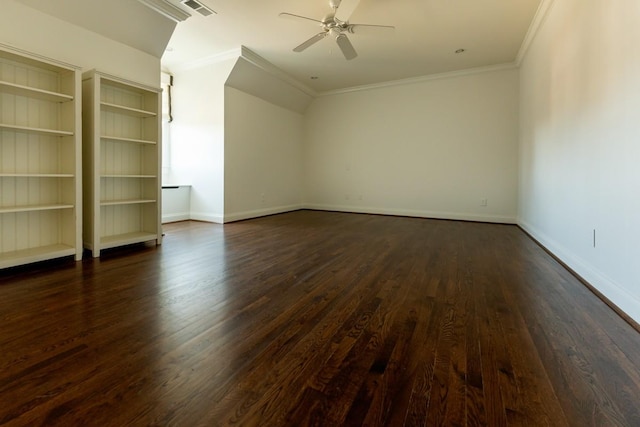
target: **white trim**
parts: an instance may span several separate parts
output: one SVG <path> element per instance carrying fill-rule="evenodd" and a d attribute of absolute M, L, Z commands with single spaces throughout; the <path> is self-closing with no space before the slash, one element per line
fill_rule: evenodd
<path fill-rule="evenodd" d="M 504 70 L 516 69 L 518 64 L 514 62 L 454 71 L 408 78 L 340 89 L 318 92 L 295 78 L 244 46 L 239 48 L 219 53 L 181 64 L 171 68 L 171 72 L 190 70 L 217 63 L 234 58 L 242 58 L 276 78 L 300 90 L 304 93 L 314 98 L 383 88 L 404 85 L 413 84 L 443 79 L 447 79 Z M 554 0 L 542 0 L 545 2 Z"/>
<path fill-rule="evenodd" d="M 326 96 L 371 90 L 403 85 L 413 84 L 443 79 L 447 79 L 503 70 L 508 70 L 517 68 L 516 63 L 506 63 L 489 66 L 479 67 L 436 74 L 427 75 L 371 84 L 321 92 L 317 96 Z"/>
<path fill-rule="evenodd" d="M 190 218 L 189 219 L 200 221 L 211 222 L 221 224 L 225 221 L 223 215 L 213 215 L 208 213 L 196 212 L 191 212 Z"/>
<path fill-rule="evenodd" d="M 388 215 L 436 219 L 457 220 L 495 223 L 512 224 L 516 224 L 516 217 L 497 215 L 481 215 L 470 213 L 444 212 L 440 211 L 423 211 L 404 209 L 383 208 L 375 207 L 360 207 L 341 205 L 309 204 L 305 204 L 304 209 L 321 210 L 343 212 Z"/>
<path fill-rule="evenodd" d="M 260 217 L 270 215 L 277 214 L 299 210 L 303 209 L 303 205 L 288 205 L 286 206 L 281 206 L 275 207 L 256 210 L 232 213 L 224 215 L 224 223 Z"/>
<path fill-rule="evenodd" d="M 227 51 L 218 53 L 201 58 L 191 61 L 185 62 L 171 68 L 171 71 L 183 71 L 200 68 L 209 65 L 215 64 L 231 59 L 238 59 L 241 55 L 241 49 L 236 48 Z"/>
<path fill-rule="evenodd" d="M 630 293 L 619 284 L 609 278 L 603 273 L 578 256 L 546 234 L 538 230 L 533 226 L 520 219 L 517 224 L 548 250 L 561 260 L 626 314 L 637 322 L 640 322 L 640 301 L 637 296 Z"/>
<path fill-rule="evenodd" d="M 554 2 L 554 0 L 542 0 L 530 25 L 516 57 L 515 64 L 519 67 L 523 60 L 528 50 L 545 21 Z"/>
<path fill-rule="evenodd" d="M 181 212 L 183 213 L 167 214 L 163 214 L 162 217 L 162 224 L 174 222 L 183 221 L 191 219 L 190 213 L 188 212 Z"/>
<path fill-rule="evenodd" d="M 166 0 L 137 0 L 141 3 L 157 12 L 162 15 L 176 22 L 182 22 L 191 17 L 191 14 L 185 11 Z"/>
<path fill-rule="evenodd" d="M 318 96 L 318 92 L 306 85 L 260 56 L 246 47 L 241 45 L 241 56 L 247 61 L 282 81 L 300 90 L 309 96 L 316 97 Z"/>

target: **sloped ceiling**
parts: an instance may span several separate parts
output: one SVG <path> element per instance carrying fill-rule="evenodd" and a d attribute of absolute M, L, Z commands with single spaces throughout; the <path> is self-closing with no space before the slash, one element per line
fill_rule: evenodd
<path fill-rule="evenodd" d="M 145 52 L 158 58 L 162 56 L 176 26 L 176 22 L 156 12 L 135 0 L 18 0 L 16 1 L 45 13 Z"/>
<path fill-rule="evenodd" d="M 309 94 L 290 84 L 286 83 L 271 73 L 265 72 L 261 64 L 257 65 L 250 61 L 251 55 L 243 56 L 238 59 L 225 84 L 265 100 L 279 106 L 299 113 L 303 113 L 312 101 L 313 97 Z"/>

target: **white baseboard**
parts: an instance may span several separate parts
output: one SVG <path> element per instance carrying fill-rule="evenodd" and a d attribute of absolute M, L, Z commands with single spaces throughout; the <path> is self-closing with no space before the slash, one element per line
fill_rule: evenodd
<path fill-rule="evenodd" d="M 224 222 L 223 219 L 223 215 L 213 215 L 208 213 L 196 212 L 191 212 L 190 217 L 189 219 L 194 220 L 200 221 L 211 222 L 221 224 Z"/>
<path fill-rule="evenodd" d="M 188 212 L 183 212 L 181 213 L 167 214 L 163 214 L 162 217 L 162 223 L 169 223 L 174 222 L 183 221 L 191 219 L 190 213 Z"/>
<path fill-rule="evenodd" d="M 299 205 L 294 205 L 280 206 L 241 212 L 229 213 L 224 215 L 224 223 L 254 218 L 293 211 L 302 209 L 303 205 Z"/>
<path fill-rule="evenodd" d="M 483 215 L 467 213 L 446 212 L 434 211 L 422 211 L 402 209 L 379 208 L 373 207 L 362 207 L 335 205 L 315 204 L 305 204 L 303 208 L 308 209 L 355 213 L 375 214 L 401 216 L 424 218 L 471 221 L 497 223 L 516 224 L 516 218 L 511 216 L 491 215 Z"/>
<path fill-rule="evenodd" d="M 517 224 L 528 233 L 542 245 L 564 263 L 579 275 L 605 297 L 636 322 L 640 323 L 640 300 L 634 295 L 628 292 L 624 287 L 612 280 L 605 274 L 572 252 L 549 236 L 541 232 L 531 225 L 520 219 Z"/>
<path fill-rule="evenodd" d="M 319 210 L 353 213 L 375 214 L 451 220 L 476 221 L 481 222 L 513 224 L 517 223 L 516 218 L 510 216 L 492 215 L 483 215 L 463 213 L 432 211 L 423 211 L 400 209 L 395 209 L 368 207 L 360 207 L 336 205 L 314 204 L 290 205 L 280 206 L 248 211 L 238 212 L 225 214 L 224 216 L 198 212 L 163 215 L 163 223 L 179 221 L 192 219 L 202 221 L 218 223 L 224 223 L 254 218 L 304 209 Z"/>

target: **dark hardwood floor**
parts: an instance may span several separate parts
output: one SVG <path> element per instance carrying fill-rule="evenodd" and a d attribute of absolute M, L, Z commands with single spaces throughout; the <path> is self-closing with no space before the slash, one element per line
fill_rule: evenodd
<path fill-rule="evenodd" d="M 515 226 L 307 211 L 301 211 L 224 225 L 190 222 L 167 225 L 162 247 L 135 247 L 105 252 L 100 259 L 44 263 L 0 272 L 0 425 L 116 426 L 133 425 L 217 426 L 402 425 L 640 426 L 640 335 Z"/>

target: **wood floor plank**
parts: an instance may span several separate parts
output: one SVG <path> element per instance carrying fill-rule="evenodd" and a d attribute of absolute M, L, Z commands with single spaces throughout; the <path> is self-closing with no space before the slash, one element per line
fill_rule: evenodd
<path fill-rule="evenodd" d="M 516 226 L 312 211 L 299 211 L 223 225 L 187 221 L 166 226 L 162 247 L 139 245 L 105 251 L 99 259 L 52 261 L 0 271 L 0 425 L 17 426 L 48 425 L 172 425 L 245 426 L 360 425 L 377 426 L 640 425 L 640 336 Z"/>

